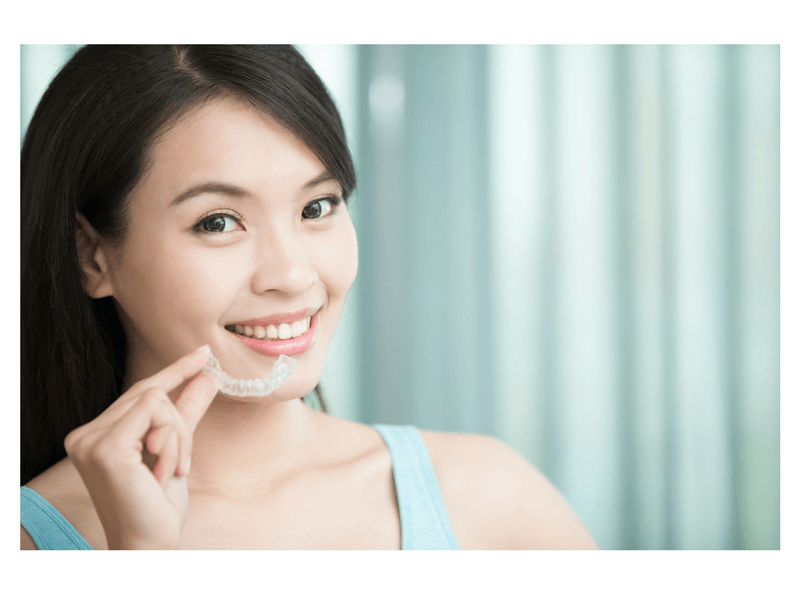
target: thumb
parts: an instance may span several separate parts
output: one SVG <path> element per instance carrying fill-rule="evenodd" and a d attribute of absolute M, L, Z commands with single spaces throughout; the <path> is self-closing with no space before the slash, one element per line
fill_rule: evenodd
<path fill-rule="evenodd" d="M 183 390 L 175 402 L 175 407 L 184 419 L 190 433 L 193 433 L 197 425 L 210 405 L 216 395 L 218 388 L 212 377 L 204 373 L 200 373 L 193 379 L 188 384 Z"/>

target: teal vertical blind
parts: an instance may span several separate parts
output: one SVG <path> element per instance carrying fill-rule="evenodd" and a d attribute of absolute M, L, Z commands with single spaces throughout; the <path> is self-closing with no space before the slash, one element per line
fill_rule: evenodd
<path fill-rule="evenodd" d="M 533 463 L 557 485 L 603 549 L 778 549 L 779 541 L 779 48 L 775 46 L 298 46 L 328 86 L 341 111 L 360 180 L 350 208 L 359 236 L 360 270 L 332 344 L 321 382 L 334 415 L 370 423 L 413 423 L 422 428 L 490 434 L 501 439 Z M 75 47 L 22 47 L 22 130 L 42 85 Z"/>

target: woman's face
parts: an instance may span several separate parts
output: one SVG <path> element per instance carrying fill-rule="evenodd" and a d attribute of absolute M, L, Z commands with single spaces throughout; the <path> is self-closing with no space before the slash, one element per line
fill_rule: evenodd
<path fill-rule="evenodd" d="M 128 366 L 128 385 L 161 369 L 206 342 L 226 372 L 239 379 L 267 376 L 281 352 L 299 361 L 294 373 L 273 396 L 277 399 L 296 398 L 311 391 L 321 376 L 325 358 L 348 291 L 357 275 L 356 233 L 344 202 L 337 204 L 342 191 L 315 155 L 300 140 L 269 117 L 231 98 L 212 101 L 186 116 L 152 146 L 152 167 L 130 198 L 130 229 L 123 248 L 113 255 L 108 275 L 134 355 Z M 316 331 L 299 337 L 299 342 L 255 340 L 229 330 L 249 322 L 255 336 L 263 334 L 252 322 L 261 320 L 266 336 L 274 332 L 263 322 L 276 314 L 298 312 L 311 318 Z M 303 328 L 302 317 L 278 317 L 287 326 L 300 319 L 291 335 Z M 287 327 L 274 326 L 280 337 L 287 335 Z"/>

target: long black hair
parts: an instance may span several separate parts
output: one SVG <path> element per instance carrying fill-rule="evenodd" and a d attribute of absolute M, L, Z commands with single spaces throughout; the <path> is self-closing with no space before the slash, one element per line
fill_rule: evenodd
<path fill-rule="evenodd" d="M 340 184 L 346 202 L 356 184 L 355 173 L 340 116 L 322 81 L 300 54 L 292 46 L 85 46 L 58 73 L 42 97 L 27 130 L 21 151 L 21 485 L 66 456 L 62 441 L 70 431 L 96 417 L 121 394 L 126 358 L 126 339 L 112 298 L 93 299 L 85 293 L 76 247 L 76 213 L 82 214 L 105 241 L 118 247 L 124 243 L 128 224 L 127 197 L 148 169 L 149 150 L 157 136 L 189 110 L 217 97 L 229 95 L 263 110 L 302 140 Z M 328 412 L 319 385 L 313 391 L 322 410 Z"/>

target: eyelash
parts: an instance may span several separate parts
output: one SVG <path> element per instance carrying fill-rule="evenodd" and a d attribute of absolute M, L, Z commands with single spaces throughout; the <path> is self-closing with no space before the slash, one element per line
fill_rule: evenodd
<path fill-rule="evenodd" d="M 337 212 L 337 207 L 341 204 L 342 200 L 341 198 L 334 196 L 325 197 L 314 200 L 304 207 L 303 212 L 309 207 L 322 202 L 327 201 L 331 204 L 331 211 L 326 215 L 317 219 L 309 219 L 312 220 L 320 220 L 329 218 L 334 216 Z"/>
<path fill-rule="evenodd" d="M 233 233 L 231 232 L 221 232 L 207 231 L 203 229 L 202 225 L 207 222 L 217 218 L 226 217 L 234 219 L 239 225 L 243 219 L 243 217 L 234 211 L 226 210 L 219 210 L 201 218 L 193 227 L 193 231 L 202 234 L 207 234 L 211 235 L 225 233 Z"/>
<path fill-rule="evenodd" d="M 215 218 L 224 217 L 234 218 L 240 226 L 244 219 L 240 214 L 228 209 L 224 210 L 220 210 L 202 217 L 193 228 L 193 231 L 203 234 L 213 234 L 233 233 L 231 232 L 217 232 L 207 231 L 202 228 L 203 223 Z M 331 204 L 331 209 L 329 213 L 321 217 L 307 220 L 317 220 L 319 221 L 333 217 L 337 212 L 337 208 L 341 203 L 343 199 L 333 196 L 315 199 L 303 208 L 303 214 L 308 207 L 326 201 Z"/>

